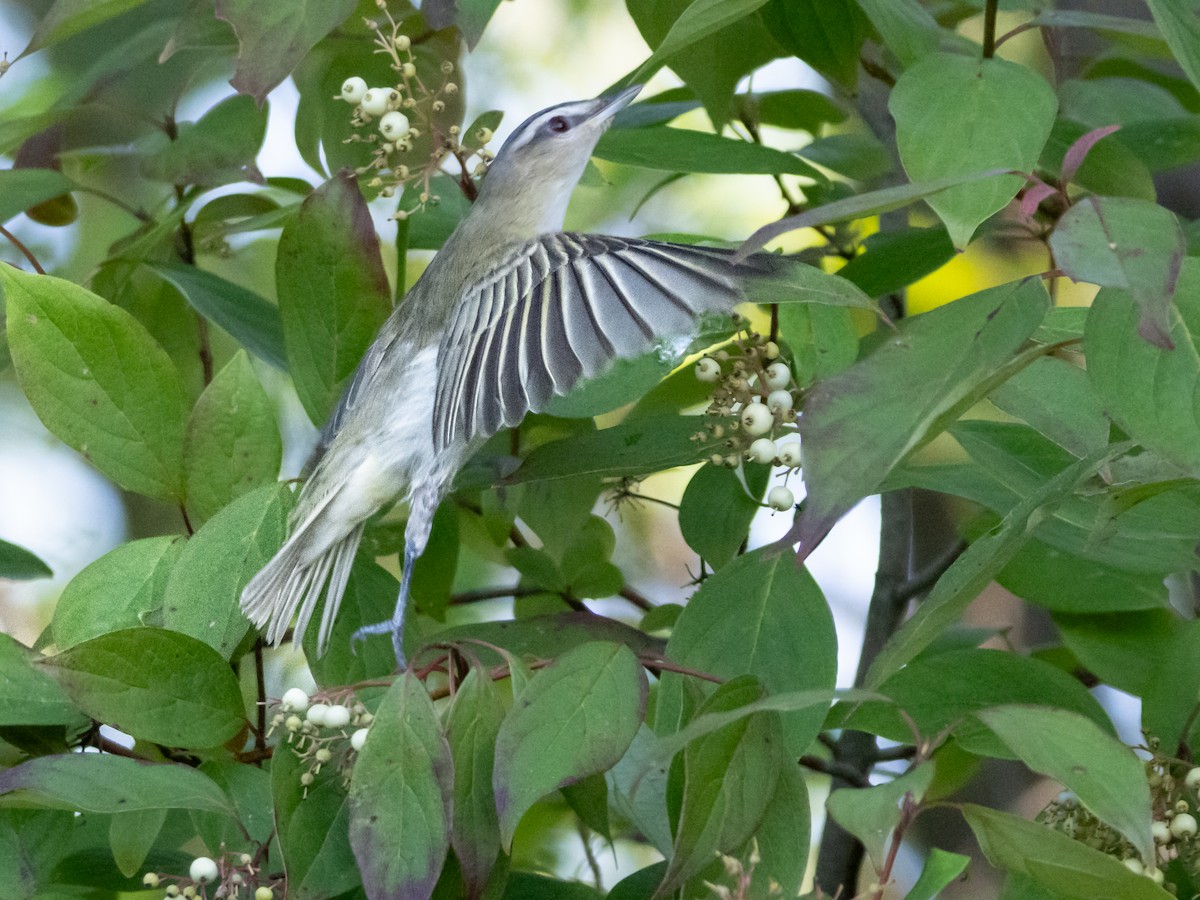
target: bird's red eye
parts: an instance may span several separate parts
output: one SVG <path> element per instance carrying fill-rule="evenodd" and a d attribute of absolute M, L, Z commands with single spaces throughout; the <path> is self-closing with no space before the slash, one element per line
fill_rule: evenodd
<path fill-rule="evenodd" d="M 558 133 L 563 133 L 569 130 L 570 126 L 569 122 L 563 117 L 557 116 L 550 119 L 548 123 L 548 126 L 551 131 Z"/>

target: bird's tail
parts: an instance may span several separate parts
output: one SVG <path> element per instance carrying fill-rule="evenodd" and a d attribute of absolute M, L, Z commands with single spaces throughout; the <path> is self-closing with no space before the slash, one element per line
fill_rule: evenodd
<path fill-rule="evenodd" d="M 331 537 L 322 514 L 335 496 L 332 492 L 310 510 L 303 510 L 303 517 L 294 527 L 290 536 L 278 552 L 247 584 L 241 596 L 241 608 L 252 623 L 265 630 L 268 642 L 277 645 L 282 641 L 294 614 L 296 618 L 293 640 L 300 643 L 324 588 L 329 584 L 318 633 L 318 652 L 323 654 L 345 590 L 351 567 L 364 529 L 360 521 L 342 535 Z"/>

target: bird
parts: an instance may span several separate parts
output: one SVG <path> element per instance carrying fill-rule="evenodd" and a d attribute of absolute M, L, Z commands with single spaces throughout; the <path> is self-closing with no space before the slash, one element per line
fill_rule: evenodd
<path fill-rule="evenodd" d="M 299 491 L 284 545 L 243 588 L 240 607 L 272 645 L 281 643 L 294 617 L 293 639 L 298 646 L 324 593 L 317 640 L 318 654 L 325 651 L 367 519 L 400 500 L 408 503 L 400 587 L 392 618 L 357 629 L 351 642 L 390 633 L 398 667 L 406 668 L 403 633 L 414 565 L 426 547 L 435 512 L 460 468 L 488 436 L 546 408 L 553 397 L 602 372 L 612 361 L 648 352 L 660 339 L 687 334 L 704 312 L 729 311 L 744 298 L 744 280 L 777 271 L 783 257 L 758 253 L 735 266 L 727 249 L 563 231 L 567 204 L 601 136 L 642 89 L 639 84 L 598 98 L 561 103 L 536 112 L 513 131 L 490 164 L 472 207 L 378 332 L 321 433 L 308 477 Z"/>

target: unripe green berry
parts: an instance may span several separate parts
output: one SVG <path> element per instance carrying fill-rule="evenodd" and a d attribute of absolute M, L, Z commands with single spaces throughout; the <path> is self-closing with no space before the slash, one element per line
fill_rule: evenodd
<path fill-rule="evenodd" d="M 176 885 L 172 884 L 165 887 L 165 893 L 167 897 L 176 897 L 180 895 L 180 890 Z"/>
<path fill-rule="evenodd" d="M 413 78 L 416 74 L 416 66 L 412 63 L 406 63 L 402 65 L 401 70 L 402 77 L 407 78 Z"/>
<path fill-rule="evenodd" d="M 403 51 L 409 49 L 411 46 L 411 39 L 405 35 L 397 35 L 394 41 L 394 46 L 399 50 Z"/>
<path fill-rule="evenodd" d="M 266 886 L 260 886 L 255 890 L 254 900 L 273 900 L 274 896 L 272 889 Z"/>
<path fill-rule="evenodd" d="M 768 495 L 767 502 L 770 507 L 779 511 L 785 511 L 793 508 L 795 504 L 795 499 L 792 491 L 785 486 L 780 485 L 772 488 Z"/>
<path fill-rule="evenodd" d="M 314 775 L 310 772 L 305 772 L 300 777 L 300 782 L 302 786 L 307 787 L 312 785 L 315 779 Z"/>
<path fill-rule="evenodd" d="M 773 341 L 768 341 L 763 348 L 763 353 L 766 359 L 771 360 L 778 358 L 780 351 L 778 345 Z"/>
<path fill-rule="evenodd" d="M 321 764 L 328 763 L 332 758 L 332 752 L 327 748 L 321 748 L 316 751 L 315 756 L 316 761 Z"/>
<path fill-rule="evenodd" d="M 356 76 L 345 79 L 341 88 L 341 98 L 353 105 L 358 105 L 362 100 L 364 95 L 368 89 L 367 84 L 363 78 Z"/>
<path fill-rule="evenodd" d="M 1160 885 L 1164 883 L 1165 877 L 1162 871 L 1156 867 L 1149 872 L 1144 873 L 1156 883 Z"/>

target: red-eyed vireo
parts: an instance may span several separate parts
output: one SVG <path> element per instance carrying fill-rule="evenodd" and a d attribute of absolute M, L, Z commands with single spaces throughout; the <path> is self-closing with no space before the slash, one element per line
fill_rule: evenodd
<path fill-rule="evenodd" d="M 240 604 L 252 622 L 265 628 L 268 641 L 280 643 L 295 615 L 294 637 L 298 644 L 324 590 L 326 600 L 319 625 L 318 647 L 324 651 L 367 519 L 400 498 L 409 503 L 400 594 L 391 620 L 360 628 L 353 638 L 390 632 L 399 665 L 406 665 L 401 640 L 414 563 L 424 550 L 436 510 L 461 466 L 486 437 L 546 407 L 553 395 L 567 393 L 581 378 L 595 376 L 616 358 L 642 354 L 663 337 L 686 334 L 702 312 L 729 310 L 744 297 L 737 280 L 776 270 L 779 258 L 760 254 L 735 267 L 729 251 L 628 238 L 561 232 L 568 200 L 603 132 L 640 89 L 635 86 L 612 96 L 561 104 L 534 114 L 512 133 L 489 168 L 475 204 L 382 328 L 321 435 L 316 465 L 300 493 L 286 544 L 244 589 Z"/>

